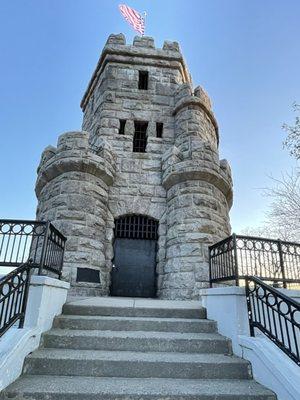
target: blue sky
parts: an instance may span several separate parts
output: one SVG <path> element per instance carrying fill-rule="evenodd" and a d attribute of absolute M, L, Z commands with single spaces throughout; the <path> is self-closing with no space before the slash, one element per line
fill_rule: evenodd
<path fill-rule="evenodd" d="M 268 200 L 263 198 L 259 189 L 269 184 L 268 175 L 280 176 L 281 172 L 290 169 L 295 163 L 281 146 L 285 134 L 281 129 L 282 122 L 293 122 L 292 102 L 300 100 L 300 22 L 300 0 L 251 0 L 193 0 L 185 1 L 171 0 L 131 1 L 126 4 L 148 13 L 146 34 L 154 37 L 158 48 L 166 38 L 179 41 L 192 75 L 195 86 L 201 84 L 211 96 L 221 135 L 220 156 L 230 161 L 234 179 L 234 204 L 231 214 L 233 230 L 239 232 L 246 226 L 259 225 L 263 219 Z M 1 137 L 0 170 L 1 193 L 0 200 L 0 218 L 34 218 L 36 203 L 34 192 L 37 165 L 43 148 L 50 144 L 55 145 L 59 134 L 65 131 L 80 129 L 82 116 L 79 104 L 103 46 L 109 34 L 123 32 L 131 43 L 134 33 L 122 18 L 117 8 L 119 2 L 112 0 L 0 0 L 0 121 Z"/>

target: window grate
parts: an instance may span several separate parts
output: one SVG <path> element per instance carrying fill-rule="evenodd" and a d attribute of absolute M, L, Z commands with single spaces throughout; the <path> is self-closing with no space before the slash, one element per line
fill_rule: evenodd
<path fill-rule="evenodd" d="M 143 239 L 150 240 L 157 240 L 158 236 L 158 221 L 152 218 L 146 216 L 134 215 L 130 215 L 122 217 L 115 220 L 115 225 L 114 234 L 115 238 Z"/>
<path fill-rule="evenodd" d="M 125 134 L 125 130 L 126 120 L 122 119 L 120 119 L 119 124 L 120 122 L 119 130 L 119 134 L 125 135 L 123 134 Z"/>
<path fill-rule="evenodd" d="M 156 125 L 156 134 L 157 138 L 162 138 L 163 134 L 163 123 L 159 122 L 157 122 Z"/>
<path fill-rule="evenodd" d="M 138 88 L 141 90 L 148 90 L 148 71 L 139 71 L 139 79 Z"/>
<path fill-rule="evenodd" d="M 147 132 L 148 122 L 145 122 L 135 121 L 135 131 L 133 141 L 133 152 L 146 152 L 147 140 Z"/>

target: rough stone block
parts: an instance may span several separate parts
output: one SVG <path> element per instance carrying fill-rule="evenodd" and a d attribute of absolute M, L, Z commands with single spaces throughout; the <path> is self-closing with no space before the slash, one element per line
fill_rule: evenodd
<path fill-rule="evenodd" d="M 170 41 L 166 40 L 165 42 L 164 40 L 163 46 L 163 50 L 172 51 L 180 52 L 180 47 L 178 42 L 174 41 Z"/>
<path fill-rule="evenodd" d="M 122 33 L 118 33 L 120 34 L 113 34 L 109 35 L 109 36 L 106 43 L 108 45 L 126 45 L 126 39 L 124 34 Z"/>
<path fill-rule="evenodd" d="M 135 36 L 133 42 L 133 46 L 137 47 L 152 48 L 154 49 L 155 47 L 154 40 L 152 37 L 146 36 Z"/>

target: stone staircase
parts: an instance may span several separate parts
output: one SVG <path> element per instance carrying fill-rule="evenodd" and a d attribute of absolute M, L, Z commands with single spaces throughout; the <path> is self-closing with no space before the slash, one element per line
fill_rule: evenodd
<path fill-rule="evenodd" d="M 71 302 L 64 306 L 63 314 L 55 319 L 53 329 L 44 334 L 41 347 L 26 358 L 24 366 L 23 375 L 0 395 L 0 399 L 63 400 L 118 400 L 159 400 L 234 400 L 276 400 L 275 395 L 252 380 L 250 364 L 245 361 L 232 355 L 230 341 L 218 334 L 215 322 L 205 319 L 205 309 L 201 308 L 197 302 L 175 302 L 171 301 L 104 298 L 90 298 Z"/>

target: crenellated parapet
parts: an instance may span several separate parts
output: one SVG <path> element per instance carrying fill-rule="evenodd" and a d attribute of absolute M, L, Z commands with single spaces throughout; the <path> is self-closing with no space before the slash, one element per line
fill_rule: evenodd
<path fill-rule="evenodd" d="M 163 163 L 163 176 L 162 181 L 163 187 L 167 190 L 176 184 L 187 181 L 201 181 L 208 182 L 218 188 L 222 192 L 226 199 L 229 208 L 231 208 L 233 198 L 232 181 L 231 172 L 226 159 L 219 162 L 215 162 L 214 155 L 213 153 L 210 160 L 209 148 L 207 152 L 203 148 L 203 156 L 202 158 L 186 160 L 179 160 L 183 158 L 177 156 L 175 160 L 172 154 L 173 159 L 168 158 Z"/>
<path fill-rule="evenodd" d="M 37 170 L 38 174 L 36 185 L 36 194 L 38 196 L 45 185 L 53 179 L 63 173 L 70 172 L 80 172 L 90 174 L 102 179 L 108 185 L 112 185 L 116 170 L 116 160 L 111 148 L 103 143 L 95 149 L 89 145 L 89 132 L 75 131 L 77 132 L 68 132 L 61 135 L 58 140 L 57 148 L 49 145 L 42 154 L 40 163 Z"/>
<path fill-rule="evenodd" d="M 202 140 L 207 141 L 212 145 L 214 149 L 218 149 L 219 140 L 218 125 L 215 117 L 212 111 L 210 99 L 204 90 L 199 85 L 193 93 L 191 83 L 185 83 L 180 85 L 175 95 L 175 103 L 173 115 L 175 116 L 175 133 L 176 139 L 175 144 L 180 143 L 182 136 L 191 135 L 195 135 L 201 138 Z"/>

